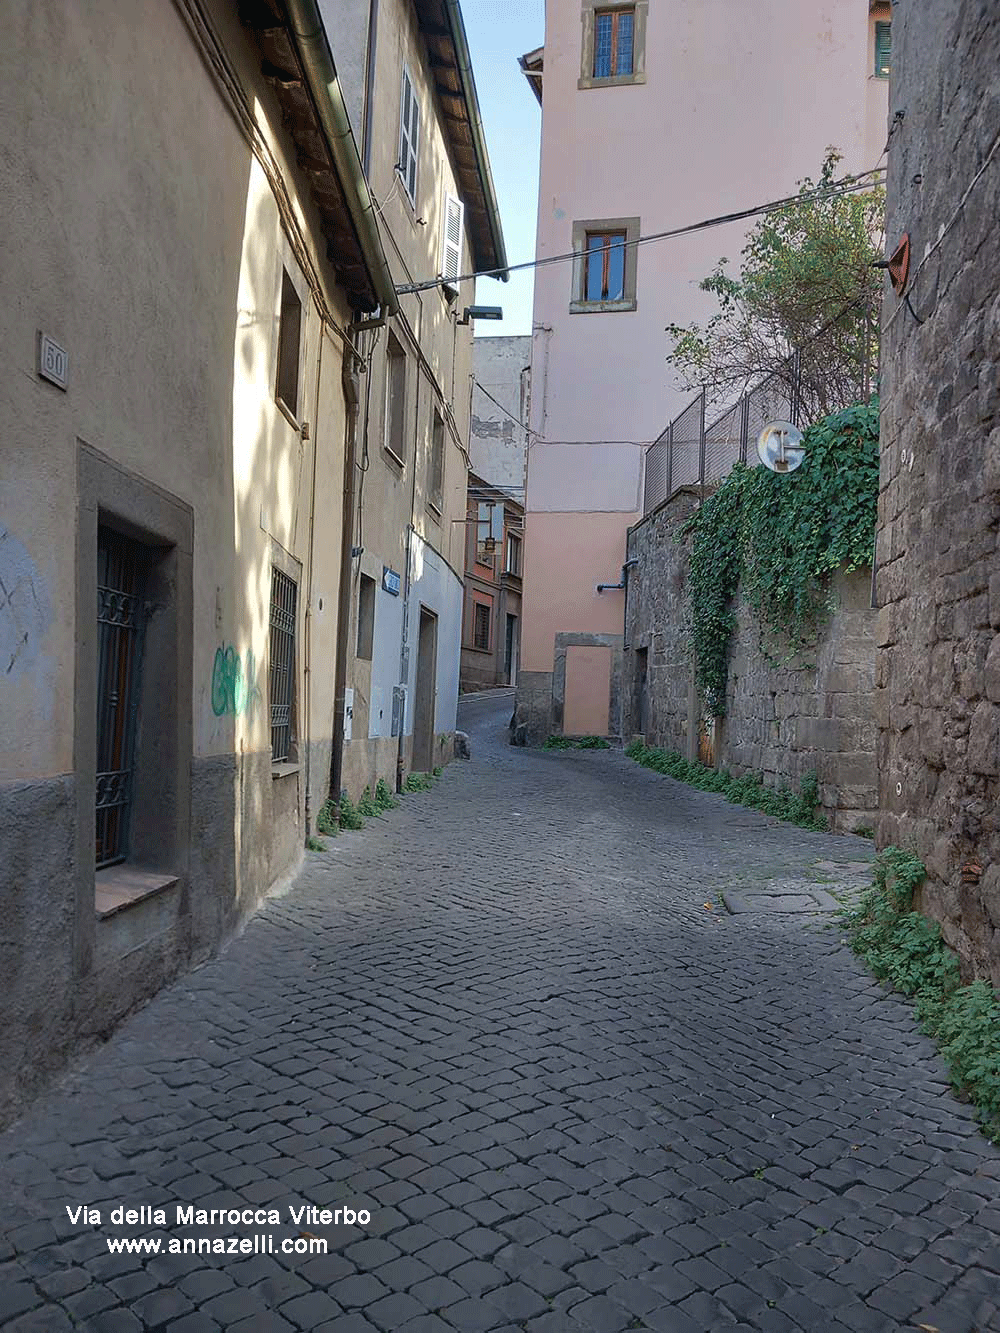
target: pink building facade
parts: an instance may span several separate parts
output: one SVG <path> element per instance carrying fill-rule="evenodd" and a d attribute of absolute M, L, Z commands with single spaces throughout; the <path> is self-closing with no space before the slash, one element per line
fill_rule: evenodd
<path fill-rule="evenodd" d="M 715 5 L 686 0 L 638 0 L 632 5 L 607 5 L 590 0 L 547 0 L 545 47 L 521 62 L 543 106 L 537 257 L 587 251 L 587 258 L 538 268 L 535 283 L 527 484 L 521 672 L 518 685 L 516 738 L 535 744 L 551 733 L 619 735 L 626 531 L 641 516 L 644 451 L 691 395 L 670 375 L 667 325 L 707 319 L 715 304 L 697 285 L 723 254 L 738 263 L 748 224 L 732 224 L 648 245 L 628 246 L 635 239 L 793 194 L 801 178 L 817 176 L 828 145 L 840 150 L 843 172 L 860 173 L 879 164 L 887 136 L 889 5 L 865 0 L 810 0 L 794 7 L 757 0 Z"/>

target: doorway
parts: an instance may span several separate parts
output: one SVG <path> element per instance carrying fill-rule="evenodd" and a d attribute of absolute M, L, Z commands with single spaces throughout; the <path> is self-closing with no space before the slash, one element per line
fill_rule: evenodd
<path fill-rule="evenodd" d="M 649 728 L 648 662 L 648 650 L 645 646 L 636 650 L 636 707 L 635 711 L 636 731 L 646 741 Z"/>
<path fill-rule="evenodd" d="M 505 677 L 507 685 L 514 686 L 517 682 L 518 660 L 518 642 L 517 629 L 518 617 L 508 613 L 506 617 L 505 672 Z"/>
<path fill-rule="evenodd" d="M 414 723 L 412 768 L 419 772 L 430 772 L 434 766 L 434 726 L 435 720 L 437 615 L 421 606 L 420 610 L 414 708 Z"/>

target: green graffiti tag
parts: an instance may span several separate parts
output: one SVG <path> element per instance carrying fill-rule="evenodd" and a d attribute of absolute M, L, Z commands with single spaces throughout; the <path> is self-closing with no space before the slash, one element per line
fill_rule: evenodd
<path fill-rule="evenodd" d="M 244 664 L 240 655 L 232 645 L 216 648 L 212 678 L 212 708 L 216 716 L 231 715 L 253 717 L 255 705 L 260 701 L 260 690 L 256 683 L 256 665 L 253 650 L 247 650 Z"/>

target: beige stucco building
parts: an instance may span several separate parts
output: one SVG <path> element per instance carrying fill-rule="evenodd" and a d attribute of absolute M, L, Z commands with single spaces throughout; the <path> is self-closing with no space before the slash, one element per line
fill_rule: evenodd
<path fill-rule="evenodd" d="M 464 312 L 475 302 L 475 281 L 456 279 L 477 269 L 501 269 L 507 261 L 460 9 L 452 0 L 320 0 L 329 32 L 365 33 L 354 59 L 343 62 L 345 93 L 376 203 L 377 224 L 399 296 L 399 309 L 383 326 L 366 333 L 367 381 L 359 415 L 359 451 L 350 572 L 350 658 L 345 686 L 343 759 L 333 778 L 354 797 L 383 778 L 392 786 L 411 769 L 426 771 L 452 758 L 459 680 L 462 629 L 473 324 Z M 450 280 L 427 291 L 405 292 L 438 276 Z"/>
<path fill-rule="evenodd" d="M 0 325 L 5 390 L 0 399 L 0 911 L 0 1116 L 19 1106 L 82 1042 L 97 1037 L 179 971 L 210 953 L 301 860 L 305 838 L 330 788 L 338 682 L 347 677 L 342 548 L 353 544 L 357 510 L 344 507 L 364 452 L 357 423 L 371 400 L 372 430 L 380 430 L 386 331 L 372 359 L 373 321 L 397 319 L 393 276 L 427 264 L 425 229 L 414 220 L 410 251 L 387 258 L 330 46 L 312 0 L 238 5 L 229 0 L 144 0 L 50 7 L 17 0 L 7 11 L 0 62 L 0 131 L 6 223 Z M 410 571 L 462 558 L 445 516 L 466 502 L 461 420 L 447 404 L 468 401 L 467 354 L 443 305 L 421 315 L 411 304 L 392 334 L 403 345 L 414 322 L 422 334 L 406 351 L 450 397 L 411 392 L 412 423 L 399 476 L 370 467 L 365 513 L 385 505 L 380 541 L 397 524 L 391 563 L 399 569 L 414 475 L 438 405 L 449 441 L 438 514 L 420 509 Z M 440 231 L 439 191 L 417 202 Z M 428 156 L 426 173 L 445 189 L 443 160 Z M 389 167 L 375 169 L 382 204 Z"/>
<path fill-rule="evenodd" d="M 626 531 L 641 515 L 644 451 L 688 397 L 667 369 L 667 325 L 706 319 L 714 304 L 697 286 L 722 254 L 737 259 L 749 224 L 732 224 L 648 245 L 633 245 L 639 238 L 793 194 L 800 179 L 817 176 L 828 145 L 841 151 L 844 172 L 858 173 L 877 166 L 886 140 L 887 82 L 881 64 L 891 7 L 859 0 L 783 5 L 752 3 L 722 6 L 653 0 L 603 7 L 594 0 L 549 0 L 544 48 L 523 58 L 522 66 L 543 107 L 537 255 L 541 259 L 574 251 L 582 258 L 539 268 L 535 280 L 521 674 L 518 693 L 519 734 L 537 742 L 550 733 L 620 735 L 620 667 L 623 636 Z"/>

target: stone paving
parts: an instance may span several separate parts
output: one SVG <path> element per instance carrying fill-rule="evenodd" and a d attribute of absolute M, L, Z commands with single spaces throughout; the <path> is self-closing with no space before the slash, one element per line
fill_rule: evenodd
<path fill-rule="evenodd" d="M 861 1333 L 927 1327 L 953 1333 L 1000 1328 L 1000 1154 L 978 1135 L 970 1111 L 950 1096 L 943 1068 L 907 1010 L 863 973 L 825 917 L 808 911 L 725 911 L 722 891 L 751 895 L 777 882 L 830 884 L 829 868 L 871 856 L 863 840 L 805 833 L 637 767 L 618 752 L 529 752 L 505 746 L 509 697 L 463 704 L 474 758 L 450 767 L 436 788 L 313 857 L 292 893 L 269 904 L 223 955 L 156 998 L 0 1140 L 0 1325 L 20 1333 L 238 1330 L 242 1333 L 449 1333 L 618 1333 L 623 1330 Z M 268 1234 L 275 1254 L 110 1254 L 108 1238 L 187 1239 Z M 281 1225 L 198 1226 L 175 1222 L 175 1207 L 280 1209 Z M 291 1223 L 286 1205 L 371 1210 L 369 1227 Z M 112 1226 L 115 1204 L 165 1208 L 166 1225 Z M 329 1242 L 326 1255 L 281 1255 L 279 1244 Z M 65 1207 L 99 1208 L 101 1226 L 70 1222 Z"/>

